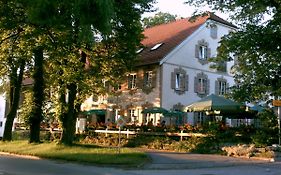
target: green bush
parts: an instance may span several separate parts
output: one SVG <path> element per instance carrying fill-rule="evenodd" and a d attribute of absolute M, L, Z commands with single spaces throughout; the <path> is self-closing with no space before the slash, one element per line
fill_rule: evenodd
<path fill-rule="evenodd" d="M 258 119 L 260 120 L 261 124 L 261 125 L 257 130 L 255 134 L 251 137 L 254 144 L 259 147 L 264 146 L 271 145 L 278 142 L 278 125 L 277 116 L 275 115 L 273 110 L 269 109 L 265 110 L 258 115 Z"/>

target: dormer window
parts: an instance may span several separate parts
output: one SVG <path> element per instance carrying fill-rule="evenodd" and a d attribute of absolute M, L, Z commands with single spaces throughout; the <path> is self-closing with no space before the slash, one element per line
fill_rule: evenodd
<path fill-rule="evenodd" d="M 161 46 L 163 45 L 163 43 L 159 43 L 157 44 L 150 49 L 152 51 L 153 51 L 157 49 Z"/>
<path fill-rule="evenodd" d="M 143 50 L 143 48 L 141 48 L 135 52 L 138 54 L 141 53 Z"/>

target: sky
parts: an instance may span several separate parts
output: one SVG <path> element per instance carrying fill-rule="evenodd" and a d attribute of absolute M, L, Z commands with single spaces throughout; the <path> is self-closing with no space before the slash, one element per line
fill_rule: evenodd
<path fill-rule="evenodd" d="M 179 17 L 188 17 L 192 16 L 193 12 L 195 11 L 195 7 L 192 7 L 187 4 L 185 4 L 183 3 L 187 0 L 156 0 L 157 2 L 158 3 L 154 5 L 155 8 L 159 8 L 158 9 L 156 12 L 152 13 L 146 13 L 142 16 L 146 17 L 150 16 L 154 16 L 155 13 L 160 12 L 166 12 L 171 14 L 176 15 Z M 216 12 L 215 14 L 227 20 L 228 16 L 227 14 L 219 13 L 221 12 Z M 199 10 L 207 11 L 211 11 L 211 9 L 207 6 L 206 6 L 202 9 Z"/>

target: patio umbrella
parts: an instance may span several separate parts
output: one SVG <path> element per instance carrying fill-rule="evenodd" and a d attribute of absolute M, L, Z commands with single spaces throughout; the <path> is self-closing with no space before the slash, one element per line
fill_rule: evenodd
<path fill-rule="evenodd" d="M 166 112 L 164 115 L 165 117 L 169 117 L 170 119 L 170 124 L 171 122 L 171 118 L 175 117 L 175 118 L 179 119 L 183 117 L 184 116 L 184 112 L 176 110 L 169 110 L 167 114 Z"/>
<path fill-rule="evenodd" d="M 169 111 L 166 113 L 165 112 L 165 116 L 170 116 L 168 117 L 173 116 L 183 116 L 184 114 L 185 113 L 181 111 L 171 110 Z"/>
<path fill-rule="evenodd" d="M 163 114 L 168 113 L 168 110 L 165 109 L 161 107 L 150 107 L 152 108 L 147 108 L 142 111 L 142 113 L 146 114 L 147 113 L 154 114 L 159 113 Z"/>
<path fill-rule="evenodd" d="M 243 110 L 245 106 L 241 104 L 217 95 L 212 94 L 198 101 L 191 104 L 186 107 L 187 111 L 192 112 L 202 112 L 204 111 L 217 114 L 226 113 L 239 113 L 245 111 Z"/>
<path fill-rule="evenodd" d="M 168 110 L 165 109 L 161 107 L 150 107 L 152 108 L 147 108 L 142 111 L 143 114 L 148 114 L 146 113 L 154 114 L 154 122 L 156 125 L 156 120 L 155 122 L 156 118 L 156 114 L 159 113 L 160 114 L 164 114 L 168 113 Z"/>
<path fill-rule="evenodd" d="M 255 111 L 259 113 L 265 110 L 265 108 L 259 105 L 255 105 L 249 108 L 251 111 Z"/>

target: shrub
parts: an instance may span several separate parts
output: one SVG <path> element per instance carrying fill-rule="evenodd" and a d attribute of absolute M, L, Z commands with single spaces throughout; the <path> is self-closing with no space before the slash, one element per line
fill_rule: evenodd
<path fill-rule="evenodd" d="M 252 136 L 252 141 L 255 145 L 259 147 L 262 146 L 271 145 L 275 143 L 277 143 L 278 137 L 278 125 L 277 116 L 275 115 L 273 110 L 269 109 L 265 110 L 258 115 L 258 119 L 260 120 L 261 124 L 260 128 L 258 128 L 255 134 L 255 135 Z"/>

